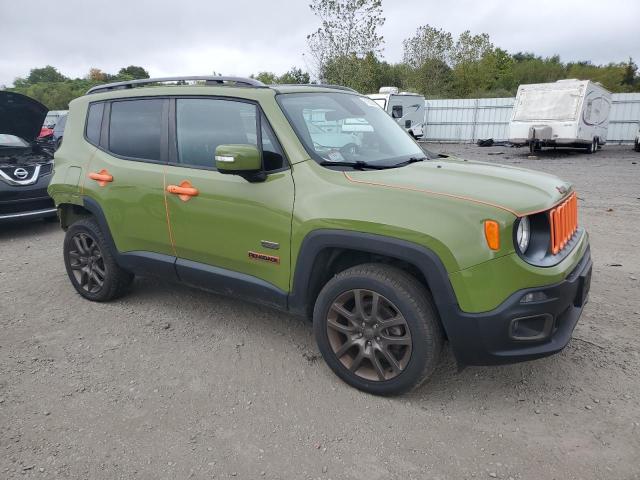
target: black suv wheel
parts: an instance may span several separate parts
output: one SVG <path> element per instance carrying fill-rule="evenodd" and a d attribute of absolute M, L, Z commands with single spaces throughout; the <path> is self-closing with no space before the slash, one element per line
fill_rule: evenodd
<path fill-rule="evenodd" d="M 321 354 L 332 370 L 347 383 L 361 390 L 378 395 L 392 395 L 402 393 L 417 387 L 429 377 L 437 364 L 444 339 L 429 293 L 414 277 L 397 268 L 379 264 L 365 264 L 353 267 L 338 274 L 325 285 L 317 299 L 314 311 L 314 332 Z"/>
<path fill-rule="evenodd" d="M 115 261 L 100 229 L 93 219 L 82 219 L 70 226 L 65 235 L 63 251 L 65 266 L 71 282 L 78 293 L 89 300 L 98 301 L 107 301 L 118 297 L 125 293 L 133 279 L 133 275 L 119 267 Z"/>

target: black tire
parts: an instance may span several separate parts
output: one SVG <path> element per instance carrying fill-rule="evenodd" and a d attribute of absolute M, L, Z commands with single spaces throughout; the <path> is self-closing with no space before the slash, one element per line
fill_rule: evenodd
<path fill-rule="evenodd" d="M 594 138 L 591 143 L 586 148 L 586 153 L 589 154 L 593 154 L 597 152 L 598 144 L 598 142 L 596 138 Z"/>
<path fill-rule="evenodd" d="M 537 142 L 530 142 L 529 145 L 529 150 L 531 155 L 538 153 L 542 151 L 542 149 L 541 145 Z"/>
<path fill-rule="evenodd" d="M 64 241 L 63 248 L 64 263 L 71 282 L 78 293 L 88 300 L 100 302 L 108 301 L 122 296 L 128 289 L 133 281 L 134 275 L 120 267 L 116 262 L 104 235 L 95 221 L 91 217 L 74 222 L 67 230 Z"/>
<path fill-rule="evenodd" d="M 640 152 L 640 142 L 637 140 L 636 140 L 634 145 L 634 149 L 636 152 Z"/>
<path fill-rule="evenodd" d="M 422 384 L 432 373 L 438 363 L 443 343 L 443 335 L 430 294 L 425 287 L 412 276 L 398 268 L 381 264 L 363 264 L 348 269 L 333 277 L 322 289 L 316 300 L 313 317 L 314 331 L 319 350 L 329 367 L 346 383 L 365 392 L 378 395 L 397 395 L 411 390 Z M 402 316 L 407 328 L 411 349 L 408 359 L 399 373 L 391 372 L 391 365 L 387 364 L 390 375 L 395 375 L 388 379 L 384 377 L 375 379 L 365 378 L 346 367 L 342 359 L 352 353 L 342 354 L 339 359 L 329 337 L 329 314 L 334 311 L 334 304 L 341 296 L 348 295 L 352 290 L 374 293 L 398 309 L 393 319 Z M 368 347 L 370 352 L 380 352 L 374 347 Z M 388 355 L 390 346 L 385 348 Z M 373 316 L 373 307 L 369 313 Z M 380 365 L 380 356 L 376 362 Z M 360 352 L 362 347 L 355 347 Z M 372 367 L 374 362 L 368 361 Z"/>

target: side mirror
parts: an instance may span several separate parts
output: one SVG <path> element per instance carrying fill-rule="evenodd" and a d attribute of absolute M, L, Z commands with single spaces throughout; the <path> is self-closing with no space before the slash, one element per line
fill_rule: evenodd
<path fill-rule="evenodd" d="M 217 170 L 223 174 L 233 174 L 241 176 L 251 182 L 265 181 L 266 176 L 262 168 L 262 164 L 260 152 L 256 146 L 247 144 L 229 144 L 227 145 L 220 145 L 216 148 L 215 155 L 215 162 Z"/>

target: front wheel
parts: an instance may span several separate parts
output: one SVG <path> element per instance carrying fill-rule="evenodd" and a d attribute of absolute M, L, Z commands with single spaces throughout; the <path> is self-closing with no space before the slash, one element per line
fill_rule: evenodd
<path fill-rule="evenodd" d="M 63 246 L 63 251 L 65 266 L 72 285 L 81 296 L 93 301 L 106 301 L 114 299 L 124 294 L 134 279 L 132 274 L 124 270 L 116 263 L 103 234 L 96 222 L 89 218 L 80 220 L 71 225 L 66 233 Z"/>
<path fill-rule="evenodd" d="M 320 351 L 327 364 L 343 381 L 356 388 L 376 395 L 394 395 L 408 391 L 422 384 L 432 373 L 438 362 L 443 342 L 443 336 L 429 292 L 412 276 L 397 268 L 380 264 L 365 264 L 353 267 L 338 274 L 326 284 L 320 293 L 315 304 L 313 320 L 315 337 Z"/>
<path fill-rule="evenodd" d="M 638 140 L 636 140 L 635 143 L 634 148 L 636 152 L 640 152 L 640 141 Z"/>
<path fill-rule="evenodd" d="M 587 148 L 587 153 L 589 154 L 593 154 L 597 152 L 598 146 L 598 140 L 595 138 L 594 138 L 589 146 L 585 147 Z"/>

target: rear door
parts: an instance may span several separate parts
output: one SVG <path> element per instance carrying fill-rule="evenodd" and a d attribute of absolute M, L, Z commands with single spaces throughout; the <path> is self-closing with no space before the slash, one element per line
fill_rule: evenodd
<path fill-rule="evenodd" d="M 89 170 L 84 179 L 83 194 L 97 203 L 103 212 L 119 252 L 135 252 L 144 256 L 146 252 L 174 256 L 170 240 L 164 198 L 164 184 L 163 169 L 167 162 L 168 100 L 161 98 L 137 98 L 116 101 L 92 103 L 89 107 L 85 136 L 86 140 L 97 146 L 89 165 Z"/>
<path fill-rule="evenodd" d="M 290 238 L 294 193 L 294 186 L 290 168 L 278 140 L 258 104 L 238 99 L 208 97 L 204 98 L 175 98 L 170 106 L 170 163 L 167 169 L 165 188 L 188 183 L 197 190 L 197 196 L 187 197 L 167 193 L 167 202 L 172 234 L 178 259 L 176 265 L 178 274 L 184 281 L 227 293 L 252 296 L 254 300 L 268 300 L 270 292 L 283 293 L 288 290 L 290 263 Z M 268 174 L 265 182 L 252 183 L 239 176 L 219 173 L 215 167 L 215 149 L 221 144 L 249 144 L 258 146 L 262 153 L 263 167 Z M 256 286 L 256 291 L 244 290 L 247 283 Z"/>

